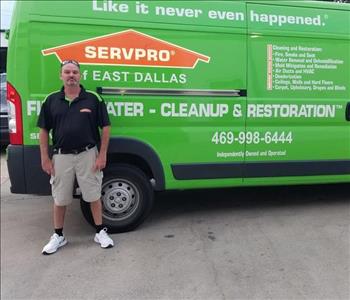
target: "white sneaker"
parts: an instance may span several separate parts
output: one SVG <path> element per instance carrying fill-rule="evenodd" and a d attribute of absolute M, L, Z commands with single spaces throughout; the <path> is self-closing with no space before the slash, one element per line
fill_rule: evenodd
<path fill-rule="evenodd" d="M 54 233 L 51 237 L 49 242 L 45 245 L 42 251 L 42 254 L 47 255 L 55 253 L 58 249 L 59 248 L 67 244 L 67 241 L 64 236 L 59 236 L 58 234 Z"/>
<path fill-rule="evenodd" d="M 110 248 L 114 246 L 114 243 L 112 239 L 108 236 L 107 232 L 107 228 L 105 228 L 100 231 L 100 232 L 95 234 L 94 240 L 95 242 L 100 244 L 102 248 Z"/>

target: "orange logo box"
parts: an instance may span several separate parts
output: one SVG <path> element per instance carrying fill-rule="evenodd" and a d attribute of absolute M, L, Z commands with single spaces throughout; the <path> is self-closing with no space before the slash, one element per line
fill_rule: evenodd
<path fill-rule="evenodd" d="M 42 55 L 48 55 L 55 54 L 61 62 L 65 60 L 72 59 L 77 60 L 80 64 L 91 65 L 113 65 L 159 67 L 176 68 L 194 68 L 199 60 L 209 64 L 210 57 L 147 35 L 133 30 L 128 30 L 116 33 L 51 48 L 42 50 Z"/>

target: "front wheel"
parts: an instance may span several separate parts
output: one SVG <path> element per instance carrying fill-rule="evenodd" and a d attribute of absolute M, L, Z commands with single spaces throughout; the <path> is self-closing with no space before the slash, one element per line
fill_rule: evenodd
<path fill-rule="evenodd" d="M 153 205 L 154 193 L 149 180 L 141 170 L 132 166 L 124 165 L 120 165 L 106 170 L 102 185 L 102 212 L 103 224 L 106 225 L 111 233 L 124 232 L 129 231 L 134 229 L 143 222 L 150 212 Z M 90 224 L 94 225 L 90 207 L 90 204 L 81 199 L 81 207 L 83 215 Z"/>

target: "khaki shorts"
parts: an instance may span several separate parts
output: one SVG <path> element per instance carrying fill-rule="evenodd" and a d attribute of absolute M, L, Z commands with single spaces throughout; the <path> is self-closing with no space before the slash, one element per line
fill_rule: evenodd
<path fill-rule="evenodd" d="M 68 205 L 72 202 L 75 177 L 77 178 L 78 184 L 82 192 L 83 199 L 87 202 L 93 202 L 101 198 L 101 188 L 103 175 L 102 171 L 95 172 L 92 170 L 98 154 L 98 149 L 95 147 L 78 154 L 55 154 L 52 159 L 53 161 L 55 171 L 55 175 L 51 177 L 52 195 L 57 206 L 64 206 Z"/>

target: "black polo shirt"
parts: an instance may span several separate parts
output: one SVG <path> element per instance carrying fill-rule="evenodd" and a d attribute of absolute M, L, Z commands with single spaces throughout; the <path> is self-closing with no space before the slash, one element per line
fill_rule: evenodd
<path fill-rule="evenodd" d="M 63 86 L 60 91 L 49 94 L 42 105 L 38 121 L 37 126 L 48 131 L 52 130 L 53 148 L 61 148 L 65 150 L 79 149 L 91 144 L 98 144 L 100 140 L 99 128 L 111 125 L 110 123 L 105 103 L 98 94 L 86 90 L 81 85 L 81 91 L 78 97 L 72 101 L 66 100 Z"/>

